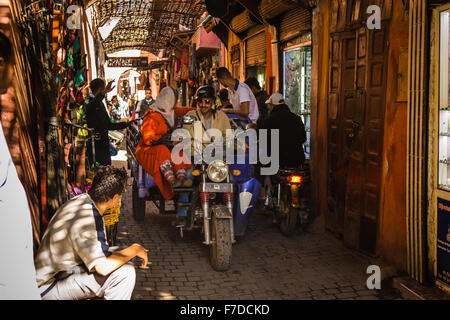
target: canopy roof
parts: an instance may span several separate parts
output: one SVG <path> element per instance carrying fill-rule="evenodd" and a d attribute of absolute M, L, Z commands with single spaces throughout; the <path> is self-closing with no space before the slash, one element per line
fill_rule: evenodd
<path fill-rule="evenodd" d="M 147 51 L 156 54 L 162 49 L 166 48 L 172 34 L 183 29 L 196 29 L 195 20 L 201 16 L 206 10 L 205 5 L 195 0 L 98 0 L 93 3 L 94 15 L 94 23 L 96 28 L 101 27 L 112 18 L 120 18 L 120 20 L 107 37 L 103 44 L 107 54 L 121 50 L 136 49 Z"/>

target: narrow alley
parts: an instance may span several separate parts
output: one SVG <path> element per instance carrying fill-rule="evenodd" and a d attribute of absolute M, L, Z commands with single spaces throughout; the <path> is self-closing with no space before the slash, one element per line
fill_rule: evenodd
<path fill-rule="evenodd" d="M 344 247 L 342 243 L 328 233 L 312 234 L 299 231 L 289 238 L 282 235 L 270 216 L 255 211 L 250 221 L 246 235 L 233 246 L 233 255 L 231 268 L 225 272 L 215 272 L 209 264 L 209 247 L 202 244 L 202 235 L 198 232 L 184 232 L 183 240 L 176 228 L 171 225 L 176 216 L 172 215 L 161 216 L 152 202 L 147 202 L 146 215 L 143 223 L 136 222 L 132 217 L 131 184 L 131 177 L 126 192 L 122 199 L 122 207 L 118 229 L 118 239 L 119 245 L 127 246 L 133 243 L 139 243 L 149 250 L 149 269 L 136 268 L 137 278 L 133 299 L 184 299 L 205 300 L 218 299 L 222 300 L 247 299 L 273 300 L 284 299 L 323 299 L 354 299 L 359 300 L 400 299 L 400 295 L 390 288 L 379 290 L 369 290 L 366 285 L 367 277 L 366 271 L 372 260 L 364 255 Z"/>

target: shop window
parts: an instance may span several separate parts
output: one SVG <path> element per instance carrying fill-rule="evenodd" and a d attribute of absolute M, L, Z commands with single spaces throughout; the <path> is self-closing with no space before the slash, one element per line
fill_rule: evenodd
<path fill-rule="evenodd" d="M 305 126 L 307 136 L 307 140 L 304 145 L 305 155 L 308 160 L 310 157 L 310 118 L 311 114 L 310 105 L 311 68 L 311 46 L 306 46 L 284 51 L 284 95 L 286 103 L 290 108 L 293 113 L 295 113 L 301 117 Z"/>
<path fill-rule="evenodd" d="M 440 13 L 440 58 L 439 93 L 439 163 L 438 167 L 439 173 L 439 181 L 438 179 L 439 188 L 450 192 L 450 139 L 450 115 L 449 96 L 450 92 L 449 83 L 449 74 L 450 70 L 449 65 L 450 51 L 449 47 L 450 43 L 449 39 L 450 35 L 449 29 L 450 17 L 450 11 L 445 11 Z"/>
<path fill-rule="evenodd" d="M 264 90 L 266 89 L 266 83 L 265 85 L 266 77 L 266 67 L 265 65 L 262 65 L 258 66 L 246 67 L 246 79 L 253 77 L 257 79 L 261 88 Z"/>

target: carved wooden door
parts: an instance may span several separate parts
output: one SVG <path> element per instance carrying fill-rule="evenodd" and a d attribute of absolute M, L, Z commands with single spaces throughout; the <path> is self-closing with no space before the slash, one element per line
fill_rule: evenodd
<path fill-rule="evenodd" d="M 363 26 L 357 30 L 336 33 L 331 36 L 330 65 L 330 79 L 328 103 L 328 205 L 327 228 L 342 236 L 347 246 L 375 254 L 378 229 L 378 218 L 380 195 L 381 160 L 383 141 L 385 84 L 386 80 L 387 24 L 380 30 L 369 30 Z"/>

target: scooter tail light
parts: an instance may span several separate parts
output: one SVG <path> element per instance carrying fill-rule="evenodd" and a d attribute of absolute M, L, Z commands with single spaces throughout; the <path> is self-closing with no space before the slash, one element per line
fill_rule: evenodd
<path fill-rule="evenodd" d="M 292 183 L 302 183 L 303 179 L 303 177 L 298 175 L 293 175 L 289 177 L 289 182 Z"/>

